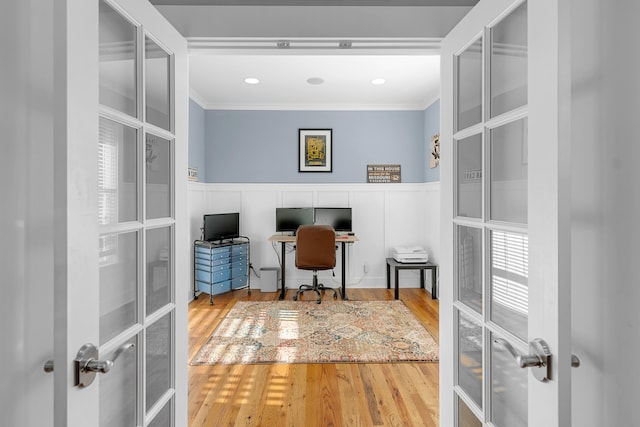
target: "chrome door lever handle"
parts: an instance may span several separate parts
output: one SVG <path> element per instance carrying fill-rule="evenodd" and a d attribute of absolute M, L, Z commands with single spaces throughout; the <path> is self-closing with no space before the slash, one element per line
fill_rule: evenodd
<path fill-rule="evenodd" d="M 110 371 L 118 357 L 125 351 L 135 346 L 134 342 L 124 344 L 117 349 L 114 354 L 112 360 L 98 360 L 98 350 L 96 346 L 90 343 L 84 345 L 79 351 L 74 362 L 76 370 L 76 378 L 75 385 L 81 387 L 86 387 L 90 385 L 95 378 L 96 373 L 106 373 Z"/>
<path fill-rule="evenodd" d="M 529 348 L 532 354 L 526 355 L 519 355 L 510 343 L 503 339 L 499 338 L 494 339 L 494 343 L 505 349 L 513 356 L 517 363 L 522 368 L 546 368 L 547 373 L 545 376 L 542 370 L 532 370 L 535 377 L 541 381 L 545 381 L 550 379 L 551 370 L 549 365 L 551 361 L 551 356 L 547 344 L 541 339 L 535 339 L 529 343 Z M 571 367 L 576 368 L 580 366 L 580 360 L 576 355 L 572 354 L 571 357 Z"/>
<path fill-rule="evenodd" d="M 545 366 L 545 363 L 540 356 L 533 354 L 528 355 L 522 355 L 517 358 L 518 365 L 522 368 L 539 367 Z"/>
<path fill-rule="evenodd" d="M 549 380 L 551 376 L 551 355 L 548 346 L 544 340 L 537 338 L 533 340 L 529 343 L 530 354 L 524 355 L 520 355 L 509 342 L 500 338 L 494 339 L 494 343 L 507 350 L 514 358 L 519 367 L 524 368 L 531 368 L 532 373 L 536 379 L 543 382 Z"/>
<path fill-rule="evenodd" d="M 97 360 L 92 360 L 88 361 L 85 369 L 90 371 L 102 373 L 106 373 L 110 371 L 114 364 L 117 358 L 125 351 L 132 347 L 134 347 L 134 343 L 126 343 L 119 347 L 115 352 L 113 356 L 112 360 L 107 360 L 103 361 Z"/>
<path fill-rule="evenodd" d="M 108 360 L 104 361 L 96 360 L 89 360 L 83 370 L 100 373 L 108 373 L 113 365 L 113 361 Z"/>
<path fill-rule="evenodd" d="M 508 351 L 512 355 L 519 367 L 523 368 L 543 366 L 543 362 L 541 358 L 537 355 L 520 355 L 509 342 L 500 338 L 496 338 L 498 339 L 494 339 L 494 343 L 497 344 Z"/>

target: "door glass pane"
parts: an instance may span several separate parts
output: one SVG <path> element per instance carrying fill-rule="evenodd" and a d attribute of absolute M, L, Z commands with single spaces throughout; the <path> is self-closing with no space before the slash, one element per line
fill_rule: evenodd
<path fill-rule="evenodd" d="M 525 2 L 494 27 L 491 31 L 491 65 L 490 69 L 491 79 L 491 103 L 490 107 L 491 118 L 527 104 L 527 68 L 528 58 L 527 21 L 527 3 Z"/>
<path fill-rule="evenodd" d="M 458 398 L 458 427 L 482 427 L 482 423 L 465 403 L 462 399 Z"/>
<path fill-rule="evenodd" d="M 497 231 L 490 231 L 490 252 L 491 308 L 491 320 L 522 339 L 527 341 L 528 315 L 528 235 Z"/>
<path fill-rule="evenodd" d="M 146 121 L 164 129 L 170 130 L 170 98 L 169 94 L 170 84 L 170 66 L 169 55 L 153 41 L 145 36 L 145 69 Z"/>
<path fill-rule="evenodd" d="M 135 346 L 121 353 L 113 367 L 109 370 L 108 375 L 101 375 L 99 382 L 100 406 L 100 427 L 112 427 L 133 426 L 137 425 L 136 415 L 137 393 L 137 352 L 139 347 L 137 344 L 137 339 L 135 337 L 127 342 L 135 344 Z M 112 360 L 113 354 L 105 355 L 101 355 L 101 359 L 107 359 Z"/>
<path fill-rule="evenodd" d="M 476 323 L 462 312 L 458 312 L 458 384 L 479 407 L 482 407 L 482 378 L 483 374 L 482 363 L 482 327 Z"/>
<path fill-rule="evenodd" d="M 479 313 L 482 313 L 482 230 L 463 226 L 458 226 L 458 258 L 457 262 L 458 266 L 458 300 L 470 307 Z"/>
<path fill-rule="evenodd" d="M 482 138 L 481 134 L 477 134 L 457 141 L 457 215 L 464 217 L 482 218 Z"/>
<path fill-rule="evenodd" d="M 470 45 L 463 53 L 456 57 L 457 73 L 456 91 L 457 101 L 457 130 L 465 129 L 470 126 L 481 122 L 482 118 L 482 37 Z"/>
<path fill-rule="evenodd" d="M 528 392 L 527 385 L 529 369 L 523 369 L 518 366 L 509 352 L 499 345 L 492 345 L 491 350 L 491 420 L 496 427 L 526 427 L 528 423 Z M 493 333 L 490 342 L 494 341 Z"/>
<path fill-rule="evenodd" d="M 164 228 L 151 229 L 146 232 L 147 239 L 146 244 L 147 281 L 146 288 L 146 305 L 147 315 L 151 314 L 171 301 L 170 288 L 170 265 L 171 243 L 171 227 L 162 227 Z"/>
<path fill-rule="evenodd" d="M 170 189 L 171 169 L 171 141 L 151 134 L 146 134 L 146 215 L 147 219 L 171 217 L 171 194 Z"/>
<path fill-rule="evenodd" d="M 135 221 L 137 217 L 137 130 L 130 127 L 101 117 L 99 122 L 98 155 L 98 212 L 100 225 L 115 224 L 130 221 Z"/>
<path fill-rule="evenodd" d="M 147 392 L 146 403 L 147 412 L 158 400 L 165 393 L 170 389 L 171 385 L 171 314 L 169 313 L 147 328 L 146 341 L 146 388 Z"/>
<path fill-rule="evenodd" d="M 135 231 L 127 233 L 106 235 L 99 237 L 99 281 L 100 303 L 100 344 L 103 344 L 137 322 L 137 306 L 138 260 L 138 235 Z"/>
<path fill-rule="evenodd" d="M 160 411 L 152 421 L 148 425 L 148 427 L 171 427 L 171 410 L 173 401 L 173 397 Z"/>
<path fill-rule="evenodd" d="M 100 104 L 113 108 L 136 118 L 137 93 L 136 88 L 136 50 L 135 46 L 136 28 L 108 5 L 103 1 L 99 2 L 99 100 Z"/>
<path fill-rule="evenodd" d="M 490 135 L 491 142 L 490 146 L 491 156 L 490 218 L 494 220 L 525 224 L 527 223 L 527 211 L 528 205 L 527 200 L 528 172 L 527 149 L 527 119 L 521 119 L 491 130 Z"/>

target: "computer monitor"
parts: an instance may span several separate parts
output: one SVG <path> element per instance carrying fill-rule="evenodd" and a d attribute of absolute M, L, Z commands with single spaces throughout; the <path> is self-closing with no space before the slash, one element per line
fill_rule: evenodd
<path fill-rule="evenodd" d="M 314 224 L 327 225 L 332 225 L 336 232 L 352 232 L 352 208 L 315 208 L 314 212 L 315 220 Z"/>
<path fill-rule="evenodd" d="M 221 214 L 206 214 L 203 218 L 204 225 L 203 236 L 203 240 L 208 241 L 214 241 L 218 240 L 231 239 L 239 237 L 239 213 L 225 213 Z"/>
<path fill-rule="evenodd" d="M 288 232 L 295 233 L 300 225 L 309 225 L 314 223 L 314 212 L 313 208 L 276 208 L 276 232 Z"/>

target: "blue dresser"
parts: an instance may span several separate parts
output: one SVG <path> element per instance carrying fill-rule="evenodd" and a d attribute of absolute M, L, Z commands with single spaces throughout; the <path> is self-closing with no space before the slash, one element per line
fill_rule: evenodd
<path fill-rule="evenodd" d="M 250 292 L 249 263 L 250 257 L 250 248 L 249 239 L 241 237 L 233 240 L 221 242 L 211 242 L 198 240 L 194 242 L 194 300 L 198 297 L 199 293 L 207 293 L 210 297 L 210 304 L 213 304 L 213 295 L 219 294 L 233 290 L 248 287 Z"/>

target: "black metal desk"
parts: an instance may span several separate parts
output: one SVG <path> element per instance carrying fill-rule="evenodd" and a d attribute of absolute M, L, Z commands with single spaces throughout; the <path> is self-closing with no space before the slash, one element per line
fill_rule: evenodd
<path fill-rule="evenodd" d="M 286 289 L 286 283 L 285 279 L 286 275 L 286 254 L 285 249 L 287 243 L 295 243 L 297 241 L 295 236 L 276 234 L 271 236 L 268 240 L 272 242 L 281 244 L 281 282 L 282 282 L 279 300 L 284 300 Z M 342 261 L 341 270 L 341 290 L 343 300 L 348 300 L 346 293 L 346 244 L 357 242 L 359 239 L 354 235 L 336 235 L 336 243 L 341 243 L 341 263 Z"/>
<path fill-rule="evenodd" d="M 387 289 L 390 289 L 391 266 L 394 268 L 395 288 L 395 299 L 399 299 L 399 270 L 407 270 L 414 269 L 412 270 L 420 269 L 420 285 L 423 290 L 425 287 L 425 281 L 424 270 L 431 270 L 432 278 L 432 291 L 431 289 L 432 299 L 437 299 L 437 265 L 431 262 L 421 263 L 402 263 L 398 262 L 393 258 L 386 258 L 387 270 Z"/>

